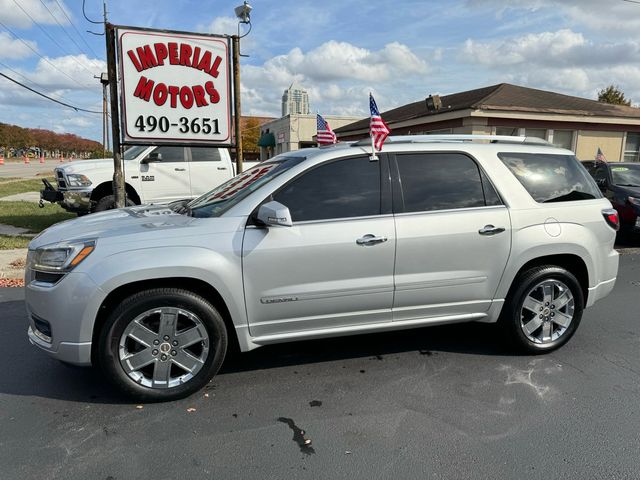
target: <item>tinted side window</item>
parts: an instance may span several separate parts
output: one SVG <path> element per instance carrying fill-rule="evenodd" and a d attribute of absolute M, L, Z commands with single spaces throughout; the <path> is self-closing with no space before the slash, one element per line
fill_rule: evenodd
<path fill-rule="evenodd" d="M 482 170 L 481 173 L 481 177 L 485 200 L 485 204 L 488 206 L 493 206 L 502 205 L 503 203 L 501 199 L 493 186 Z"/>
<path fill-rule="evenodd" d="M 159 147 L 151 152 L 161 155 L 161 162 L 185 162 L 184 153 L 184 147 L 163 146 L 165 147 Z"/>
<path fill-rule="evenodd" d="M 573 155 L 540 154 L 524 153 L 505 153 L 497 154 L 502 162 L 507 166 L 536 202 L 542 203 L 547 202 L 558 202 L 601 198 L 602 195 L 595 182 Z"/>
<path fill-rule="evenodd" d="M 462 208 L 481 207 L 486 205 L 483 190 L 483 184 L 478 167 L 472 159 L 461 154 L 432 153 L 434 154 L 410 154 L 397 156 L 397 161 L 404 201 L 404 212 L 415 212 Z M 493 202 L 498 197 L 487 180 L 488 185 L 495 196 Z"/>
<path fill-rule="evenodd" d="M 193 162 L 206 161 L 221 161 L 221 156 L 219 148 L 201 148 L 191 147 L 191 159 Z"/>
<path fill-rule="evenodd" d="M 381 212 L 380 162 L 370 162 L 367 156 L 335 161 L 322 165 L 307 172 L 293 180 L 274 195 L 274 200 L 289 207 L 293 222 L 379 215 Z"/>

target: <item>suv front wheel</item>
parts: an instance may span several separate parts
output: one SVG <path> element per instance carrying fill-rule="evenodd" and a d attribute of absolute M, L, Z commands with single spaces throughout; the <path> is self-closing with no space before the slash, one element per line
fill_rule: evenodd
<path fill-rule="evenodd" d="M 107 377 L 123 392 L 139 401 L 150 402 L 172 400 L 185 397 L 204 387 L 219 369 L 225 356 L 228 340 L 224 321 L 215 307 L 202 297 L 190 291 L 176 288 L 158 288 L 140 292 L 125 299 L 110 315 L 101 331 L 98 346 L 98 360 Z"/>
<path fill-rule="evenodd" d="M 564 268 L 549 265 L 532 268 L 519 275 L 504 307 L 499 321 L 507 336 L 510 344 L 526 353 L 544 353 L 558 348 L 568 341 L 575 332 L 580 322 L 584 307 L 584 297 L 582 289 L 576 277 Z"/>

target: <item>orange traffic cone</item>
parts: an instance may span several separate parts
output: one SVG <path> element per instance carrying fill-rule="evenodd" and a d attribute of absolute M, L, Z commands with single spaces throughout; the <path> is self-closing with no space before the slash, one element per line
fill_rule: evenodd
<path fill-rule="evenodd" d="M 3 155 L 0 155 L 0 165 L 4 165 L 4 159 Z"/>
<path fill-rule="evenodd" d="M 44 164 L 45 162 L 44 156 L 42 155 L 41 154 L 39 162 L 40 164 Z"/>
<path fill-rule="evenodd" d="M 25 164 L 29 164 L 30 162 L 30 161 L 27 155 L 23 155 L 23 159 Z"/>

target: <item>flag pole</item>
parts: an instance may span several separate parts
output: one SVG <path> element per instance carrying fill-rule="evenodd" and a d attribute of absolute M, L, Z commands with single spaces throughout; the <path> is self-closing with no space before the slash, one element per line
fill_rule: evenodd
<path fill-rule="evenodd" d="M 371 143 L 371 154 L 369 158 L 370 161 L 377 161 L 378 159 L 375 149 L 374 140 L 371 129 L 370 127 L 369 131 Z M 370 99 L 371 97 L 371 91 L 370 93 Z M 371 118 L 370 121 L 371 123 Z"/>

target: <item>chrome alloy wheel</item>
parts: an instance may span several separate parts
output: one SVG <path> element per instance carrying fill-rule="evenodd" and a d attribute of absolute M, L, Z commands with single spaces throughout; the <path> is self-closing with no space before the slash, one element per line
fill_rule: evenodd
<path fill-rule="evenodd" d="M 523 332 L 528 339 L 537 344 L 547 344 L 553 342 L 562 336 L 570 325 L 574 317 L 574 308 L 575 304 L 574 297 L 571 291 L 563 282 L 553 279 L 547 279 L 534 286 L 526 295 L 520 313 L 520 324 Z"/>
<path fill-rule="evenodd" d="M 181 308 L 162 307 L 149 310 L 139 315 L 129 323 L 120 337 L 119 346 L 119 361 L 126 374 L 137 383 L 150 388 L 165 389 L 182 385 L 194 377 L 202 368 L 209 354 L 209 336 L 203 323 L 194 313 Z"/>

